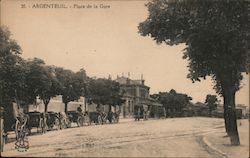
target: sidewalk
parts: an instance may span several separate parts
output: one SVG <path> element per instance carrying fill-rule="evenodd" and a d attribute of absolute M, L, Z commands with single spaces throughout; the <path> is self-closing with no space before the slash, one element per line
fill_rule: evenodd
<path fill-rule="evenodd" d="M 205 141 L 207 141 L 207 145 L 214 150 L 216 150 L 222 155 L 226 155 L 226 157 L 231 158 L 249 158 L 249 121 L 248 119 L 244 119 L 242 120 L 238 120 L 238 130 L 239 132 L 241 145 L 239 146 L 231 146 L 229 137 L 225 137 L 226 133 L 225 134 L 224 129 L 220 132 L 213 133 L 209 134 L 204 137 Z"/>

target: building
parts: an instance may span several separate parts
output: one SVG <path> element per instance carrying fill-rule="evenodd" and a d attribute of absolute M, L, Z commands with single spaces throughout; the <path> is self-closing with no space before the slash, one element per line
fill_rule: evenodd
<path fill-rule="evenodd" d="M 48 111 L 59 112 L 64 112 L 64 108 L 65 106 L 63 102 L 62 101 L 62 97 L 61 95 L 57 95 L 56 97 L 51 98 L 51 99 L 48 105 Z M 78 100 L 69 102 L 67 107 L 68 109 L 68 111 L 75 111 L 81 104 L 84 111 L 85 110 L 84 97 L 80 97 Z M 33 111 L 44 112 L 44 104 L 42 100 L 38 98 L 37 99 L 35 104 L 33 104 L 29 105 L 28 109 L 30 109 L 27 111 L 31 112 Z M 88 108 L 87 106 L 86 108 Z"/>
<path fill-rule="evenodd" d="M 245 117 L 249 111 L 247 108 L 247 106 L 243 104 L 237 104 L 236 106 L 236 110 L 237 109 L 241 110 L 243 118 L 244 117 Z"/>
<path fill-rule="evenodd" d="M 123 98 L 125 101 L 125 103 L 120 107 L 121 113 L 124 117 L 130 117 L 134 115 L 135 111 L 139 108 L 143 108 L 145 112 L 146 111 L 149 110 L 152 117 L 157 117 L 159 114 L 158 110 L 162 108 L 162 104 L 158 103 L 157 101 L 150 97 L 149 93 L 150 87 L 149 87 L 145 85 L 145 81 L 142 77 L 140 80 L 133 80 L 128 77 L 124 77 L 124 76 L 121 77 L 117 76 L 116 82 L 120 83 L 122 94 L 123 92 Z"/>

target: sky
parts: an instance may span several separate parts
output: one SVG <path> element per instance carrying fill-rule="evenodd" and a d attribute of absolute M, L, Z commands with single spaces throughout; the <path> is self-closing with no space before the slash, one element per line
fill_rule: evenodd
<path fill-rule="evenodd" d="M 194 103 L 198 101 L 204 102 L 207 94 L 215 94 L 211 78 L 194 83 L 186 77 L 188 73 L 187 61 L 182 59 L 183 54 L 184 44 L 173 46 L 169 46 L 165 44 L 158 44 L 149 37 L 144 37 L 139 34 L 137 26 L 147 18 L 148 12 L 145 5 L 148 1 L 138 0 L 114 0 L 104 1 L 100 0 L 96 1 L 76 0 L 71 1 L 59 0 L 48 1 L 42 0 L 23 0 L 11 1 L 3 0 L 1 6 L 1 25 L 7 25 L 12 34 L 12 38 L 16 40 L 22 49 L 22 56 L 24 59 L 37 57 L 43 59 L 47 65 L 54 65 L 77 71 L 84 68 L 90 77 L 107 77 L 111 75 L 112 79 L 116 79 L 117 75 L 127 77 L 130 72 L 130 79 L 140 79 L 142 73 L 146 85 L 150 87 L 150 94 L 167 91 L 174 89 L 178 92 L 186 93 L 192 97 Z M 243 88 L 236 94 L 236 104 L 242 104 L 249 105 L 249 76 L 245 75 L 242 84 Z M 34 8 L 35 5 L 45 6 L 42 4 L 54 4 L 63 5 L 68 8 Z M 107 8 L 100 8 L 101 4 Z M 78 8 L 84 4 L 85 8 Z M 93 8 L 86 8 L 87 4 Z M 21 7 L 25 5 L 25 9 Z"/>

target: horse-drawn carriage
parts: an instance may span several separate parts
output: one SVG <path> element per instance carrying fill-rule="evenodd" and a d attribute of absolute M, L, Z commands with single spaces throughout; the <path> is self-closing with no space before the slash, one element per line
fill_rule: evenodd
<path fill-rule="evenodd" d="M 120 113 L 119 112 L 115 112 L 109 111 L 108 113 L 101 111 L 103 112 L 97 111 L 93 111 L 95 112 L 89 112 L 89 116 L 90 122 L 91 124 L 92 122 L 96 124 L 106 124 L 107 122 L 112 123 L 118 123 L 119 121 L 119 117 Z"/>
<path fill-rule="evenodd" d="M 33 111 L 35 112 L 28 112 L 26 115 L 28 116 L 28 120 L 26 125 L 29 131 L 29 134 L 31 134 L 31 129 L 33 128 L 37 128 L 37 132 L 41 134 L 46 132 L 47 130 L 46 120 L 45 115 L 44 113 Z"/>
<path fill-rule="evenodd" d="M 41 134 L 47 132 L 47 130 L 51 130 L 55 128 L 55 129 L 59 130 L 60 128 L 60 118 L 58 113 L 50 111 L 50 112 L 43 113 L 35 111 L 36 112 L 28 112 L 27 115 L 28 115 L 27 128 L 29 129 L 29 133 L 31 133 L 31 129 L 35 127 L 36 129 L 37 127 L 37 132 Z"/>
<path fill-rule="evenodd" d="M 95 111 L 93 112 L 89 112 L 89 120 L 90 124 L 93 123 L 98 124 L 102 124 L 106 123 L 106 116 L 107 118 L 106 113 L 102 112 Z"/>
<path fill-rule="evenodd" d="M 81 113 L 77 111 L 67 111 L 67 114 L 69 121 L 70 124 L 74 122 L 75 123 L 76 123 L 78 127 L 83 126 L 85 124 L 89 125 L 89 121 L 88 114 L 86 113 Z"/>
<path fill-rule="evenodd" d="M 114 123 L 118 123 L 119 121 L 120 111 L 113 113 L 113 117 L 112 118 Z"/>
<path fill-rule="evenodd" d="M 50 111 L 51 112 L 47 112 L 46 115 L 46 122 L 48 129 L 48 130 L 52 130 L 54 128 L 58 130 L 61 129 L 60 122 L 60 118 L 59 113 L 54 112 Z"/>
<path fill-rule="evenodd" d="M 119 122 L 119 118 L 120 112 L 118 111 L 119 112 L 115 112 L 109 111 L 107 115 L 107 119 L 109 122 L 110 123 L 118 123 Z"/>
<path fill-rule="evenodd" d="M 60 129 L 70 128 L 71 126 L 71 122 L 68 116 L 65 112 L 60 112 L 58 113 L 59 119 L 59 123 Z"/>

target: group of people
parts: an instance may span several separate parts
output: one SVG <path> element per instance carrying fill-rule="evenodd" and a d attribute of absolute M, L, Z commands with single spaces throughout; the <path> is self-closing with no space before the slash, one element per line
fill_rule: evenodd
<path fill-rule="evenodd" d="M 149 110 L 145 110 L 142 108 L 137 108 L 137 110 L 135 112 L 135 121 L 140 121 L 141 117 L 143 120 L 148 120 L 149 114 L 150 116 L 150 111 Z"/>

